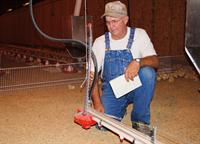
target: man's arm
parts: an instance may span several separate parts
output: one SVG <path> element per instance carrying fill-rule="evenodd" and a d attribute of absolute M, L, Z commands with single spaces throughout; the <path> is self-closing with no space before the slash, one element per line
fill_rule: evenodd
<path fill-rule="evenodd" d="M 101 101 L 100 97 L 99 88 L 98 82 L 99 78 L 97 76 L 97 79 L 92 92 L 92 98 L 94 109 L 95 109 L 100 112 L 104 113 L 104 109 L 102 104 Z M 90 77 L 90 81 L 93 81 L 94 77 L 94 73 L 92 72 L 91 71 Z"/>
<path fill-rule="evenodd" d="M 153 68 L 157 69 L 159 65 L 159 61 L 157 56 L 155 55 L 153 56 L 148 56 L 140 59 L 140 67 L 147 66 L 153 67 Z"/>
<path fill-rule="evenodd" d="M 125 77 L 128 82 L 129 78 L 130 80 L 134 80 L 132 79 L 137 75 L 138 75 L 139 70 L 141 67 L 148 66 L 152 67 L 156 69 L 157 69 L 159 65 L 159 61 L 157 56 L 155 55 L 151 56 L 149 56 L 142 58 L 140 58 L 140 62 L 135 61 L 137 60 L 132 60 L 128 66 L 125 71 Z"/>

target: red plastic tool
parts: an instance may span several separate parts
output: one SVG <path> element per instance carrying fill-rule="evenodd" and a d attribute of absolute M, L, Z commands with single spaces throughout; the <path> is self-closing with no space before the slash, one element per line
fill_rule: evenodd
<path fill-rule="evenodd" d="M 82 128 L 87 129 L 88 129 L 92 126 L 96 124 L 96 120 L 95 122 L 92 118 L 92 115 L 87 113 L 87 112 L 82 111 L 84 110 L 79 109 L 78 108 L 77 113 L 74 117 L 74 122 L 82 126 Z"/>

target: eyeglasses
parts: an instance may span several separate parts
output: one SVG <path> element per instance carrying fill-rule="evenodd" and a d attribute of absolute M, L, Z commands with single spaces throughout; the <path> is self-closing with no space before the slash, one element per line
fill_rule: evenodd
<path fill-rule="evenodd" d="M 122 19 L 116 19 L 108 21 L 106 19 L 106 25 L 112 25 L 110 24 L 114 25 L 118 24 Z"/>

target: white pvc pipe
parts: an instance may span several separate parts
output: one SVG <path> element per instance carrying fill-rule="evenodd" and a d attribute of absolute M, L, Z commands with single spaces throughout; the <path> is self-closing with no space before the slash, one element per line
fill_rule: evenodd
<path fill-rule="evenodd" d="M 87 112 L 89 113 L 93 116 L 93 120 L 105 127 L 109 129 L 115 133 L 118 134 L 121 140 L 125 139 L 132 143 L 134 142 L 138 144 L 165 144 L 157 140 L 153 141 L 152 140 L 150 137 L 128 126 L 107 116 L 103 114 L 98 112 L 92 108 L 90 107 L 88 107 Z"/>
<path fill-rule="evenodd" d="M 81 7 L 82 3 L 82 0 L 76 0 L 76 2 L 74 10 L 74 16 L 79 16 L 80 14 Z"/>

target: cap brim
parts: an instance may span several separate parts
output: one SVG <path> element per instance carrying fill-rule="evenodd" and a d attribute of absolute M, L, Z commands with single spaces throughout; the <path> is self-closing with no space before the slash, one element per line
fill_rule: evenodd
<path fill-rule="evenodd" d="M 124 15 L 113 13 L 105 13 L 100 17 L 103 18 L 106 16 L 109 16 L 115 18 L 120 18 L 128 15 Z"/>
<path fill-rule="evenodd" d="M 106 16 L 105 12 L 101 17 L 102 18 L 104 18 Z"/>

